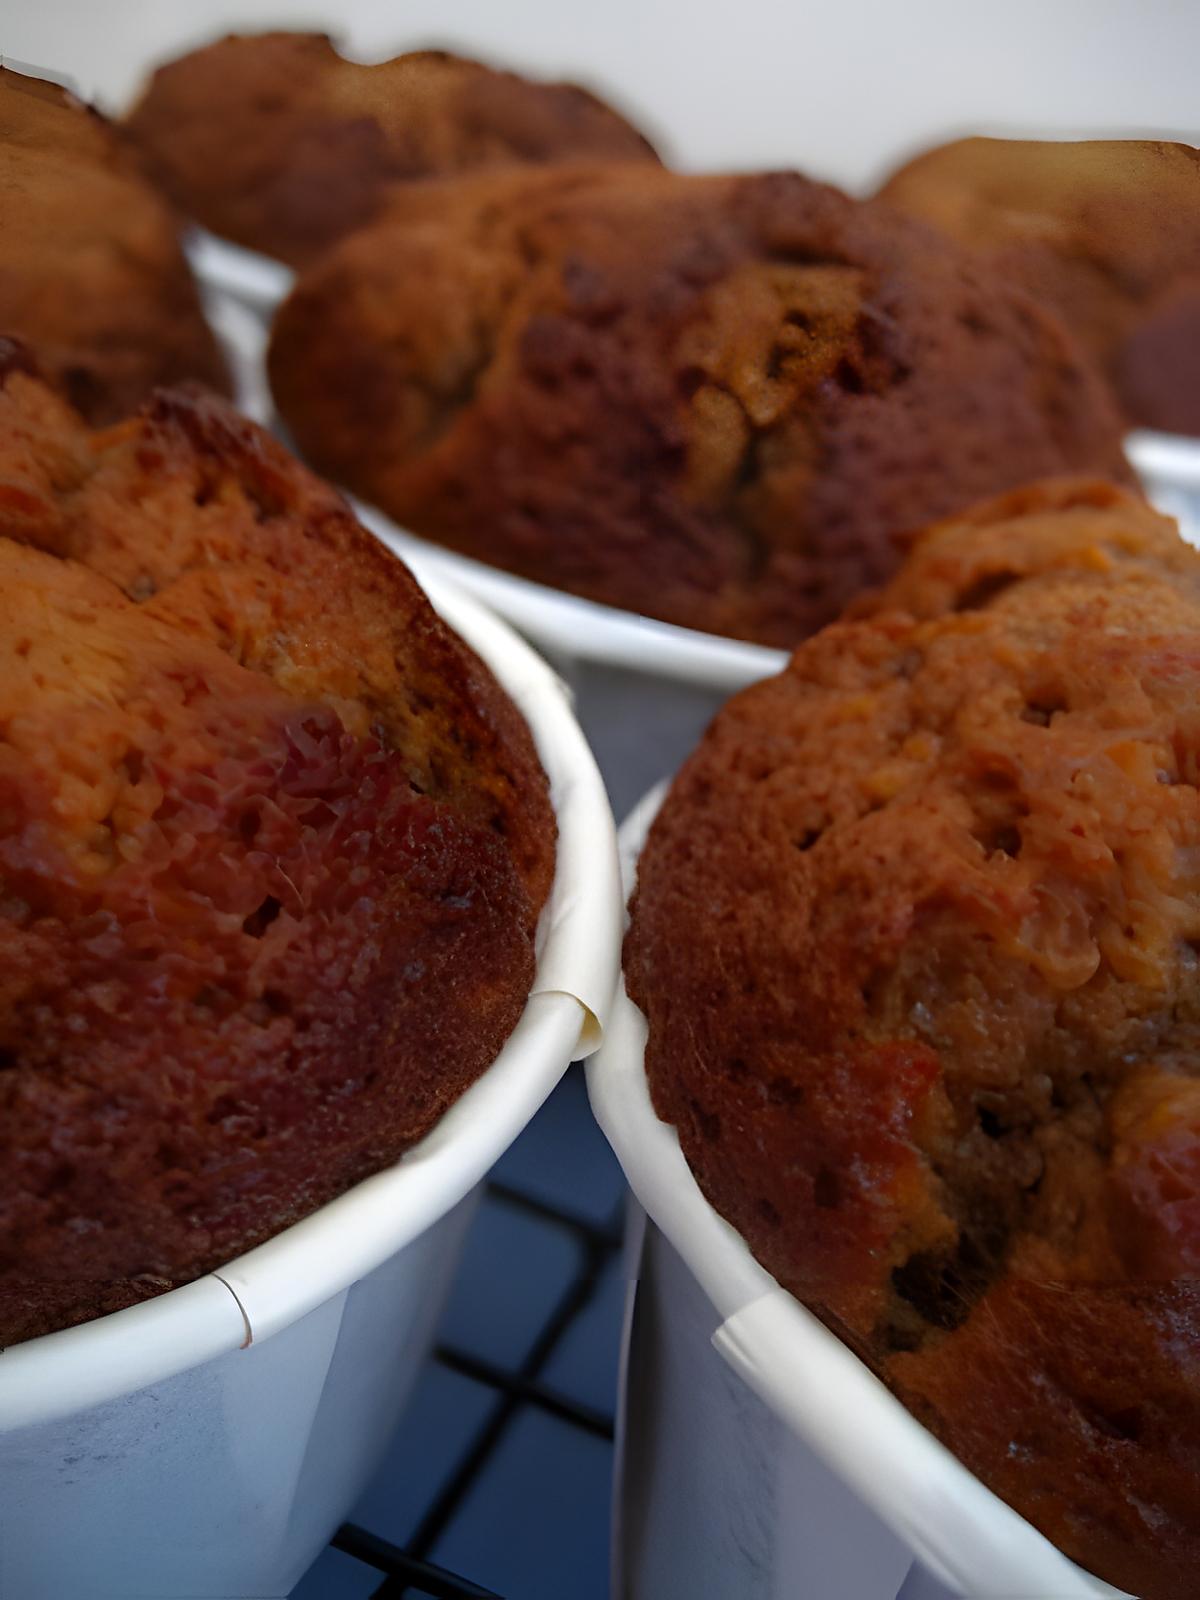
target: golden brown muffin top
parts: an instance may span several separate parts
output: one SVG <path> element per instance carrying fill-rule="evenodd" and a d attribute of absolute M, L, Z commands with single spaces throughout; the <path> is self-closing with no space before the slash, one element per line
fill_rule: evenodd
<path fill-rule="evenodd" d="M 137 417 L 95 434 L 32 374 L 24 352 L 0 343 L 0 944 L 0 1344 L 111 1309 L 197 1276 L 268 1237 L 400 1155 L 495 1058 L 529 995 L 537 919 L 554 871 L 554 823 L 545 780 L 525 724 L 486 669 L 438 619 L 407 570 L 358 526 L 341 500 L 214 396 L 161 390 Z"/>
<path fill-rule="evenodd" d="M 644 165 L 496 174 L 412 187 L 389 219 L 346 240 L 303 275 L 275 321 L 269 361 L 276 400 L 302 450 L 320 467 L 418 533 L 545 583 L 682 624 L 786 646 L 832 618 L 855 593 L 895 571 L 903 535 L 978 498 L 1040 475 L 1083 470 L 1126 477 L 1117 418 L 1100 381 L 1055 320 L 932 231 L 791 173 L 687 177 Z"/>
<path fill-rule="evenodd" d="M 1099 484 L 1033 489 L 930 532 L 867 619 L 836 624 L 799 648 L 784 673 L 729 702 L 675 782 L 642 854 L 625 959 L 629 993 L 649 1018 L 647 1068 L 658 1113 L 674 1124 L 702 1188 L 777 1278 L 840 1332 L 971 1465 L 1079 1560 L 1140 1595 L 1174 1596 L 1198 1549 L 1196 1433 L 1172 1437 L 1172 1416 L 1200 1415 L 1194 1364 L 1163 1330 L 1196 1343 L 1200 1265 L 1200 985 L 1200 559 L 1141 503 Z M 1104 1374 L 1100 1357 L 1036 1368 L 1057 1325 L 1075 1355 L 1106 1317 L 1128 1342 Z M 1137 1369 L 1154 1374 L 1140 1422 L 1103 1430 Z M 990 1382 L 989 1415 L 975 1418 L 964 1399 L 992 1344 L 1005 1382 Z"/>
<path fill-rule="evenodd" d="M 651 1074 L 672 1102 L 671 1076 L 709 1065 L 738 1079 L 715 1053 L 716 1036 L 752 1025 L 762 1052 L 750 1071 L 800 1081 L 841 1061 L 899 1048 L 922 1060 L 931 1074 L 918 1147 L 928 1247 L 956 1221 L 957 1188 L 976 1181 L 946 1164 L 987 1151 L 977 1127 L 983 1109 L 1028 1154 L 1051 1135 L 1068 1146 L 1080 1072 L 1089 1078 L 1079 1133 L 1088 1146 L 1112 1089 L 1146 1069 L 1190 1072 L 1175 1056 L 1190 1033 L 1191 939 L 1200 934 L 1190 854 L 1200 822 L 1195 773 L 1200 738 L 1193 679 L 1200 666 L 1200 559 L 1156 513 L 1106 484 L 1030 490 L 930 531 L 865 619 L 835 624 L 799 648 L 783 674 L 734 697 L 677 779 L 643 854 L 629 946 L 632 991 L 651 1015 Z M 887 1298 L 888 1272 L 914 1250 L 912 1228 L 865 1272 L 826 1282 L 820 1297 L 865 1337 Z M 1036 1252 L 1054 1230 L 1045 1184 L 1016 1232 Z M 700 1049 L 675 1052 L 654 1025 L 658 1006 L 675 1026 L 715 1030 Z M 1062 1272 L 1091 1273 L 1076 1215 L 1056 1245 Z M 668 934 L 684 905 L 702 907 L 703 923 L 682 941 Z M 705 1000 L 705 985 L 731 956 L 734 966 L 714 990 L 729 1006 Z M 747 1006 L 736 974 L 759 963 Z M 987 549 L 1012 555 L 1000 584 Z M 862 1268 L 866 1241 L 849 1233 L 844 1242 Z"/>
<path fill-rule="evenodd" d="M 1126 584 L 1170 577 L 1188 589 L 1197 579 L 1196 552 L 1180 538 L 1177 524 L 1113 483 L 1084 478 L 1066 478 L 1029 484 L 933 525 L 921 532 L 896 576 L 880 590 L 861 596 L 846 613 L 857 619 L 895 610 L 923 620 L 981 608 L 1013 585 L 1031 577 L 1067 579 L 1082 575 L 1093 581 Z"/>
<path fill-rule="evenodd" d="M 878 198 L 936 225 L 963 244 L 984 254 L 1013 280 L 1056 308 L 1103 362 L 1132 421 L 1180 432 L 1200 431 L 1200 151 L 1184 144 L 1150 140 L 1040 141 L 967 138 L 922 153 L 891 175 Z"/>
<path fill-rule="evenodd" d="M 222 402 L 199 393 L 159 394 L 144 412 L 100 434 L 91 434 L 22 367 L 20 352 L 7 345 L 9 374 L 0 402 L 6 412 L 0 485 L 0 532 L 66 560 L 63 581 L 109 584 L 110 607 L 123 616 L 155 619 L 166 648 L 190 635 L 227 654 L 235 666 L 263 676 L 296 701 L 322 700 L 355 736 L 374 728 L 406 754 L 412 777 L 427 793 L 445 792 L 485 817 L 500 815 L 533 898 L 540 904 L 550 881 L 541 822 L 527 833 L 521 798 L 537 762 L 506 763 L 505 740 L 528 755 L 529 741 L 523 723 L 491 678 L 434 614 L 407 570 L 355 522 L 340 497 L 300 467 L 281 446 Z M 117 590 L 136 608 L 121 607 Z"/>
<path fill-rule="evenodd" d="M 376 218 L 410 181 L 520 163 L 656 159 L 648 142 L 625 120 L 590 92 L 571 84 L 535 82 L 444 51 L 417 50 L 371 66 L 345 60 L 323 34 L 274 33 L 228 37 L 159 68 L 125 124 L 158 181 L 183 209 L 216 232 L 300 266 L 343 235 Z"/>
<path fill-rule="evenodd" d="M 3 231 L 0 235 L 0 329 L 35 342 L 43 370 L 92 421 L 110 421 L 131 411 L 155 385 L 194 378 L 222 391 L 227 384 L 224 365 L 202 314 L 196 290 L 179 245 L 176 221 L 168 206 L 138 172 L 105 120 L 59 87 L 0 67 L 0 192 L 4 197 Z"/>

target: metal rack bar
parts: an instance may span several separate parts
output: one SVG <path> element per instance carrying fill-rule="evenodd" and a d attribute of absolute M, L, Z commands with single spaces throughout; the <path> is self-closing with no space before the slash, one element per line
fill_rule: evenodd
<path fill-rule="evenodd" d="M 570 1232 L 578 1250 L 579 1264 L 550 1313 L 524 1361 L 512 1370 L 452 1346 L 440 1345 L 433 1356 L 444 1367 L 492 1390 L 496 1397 L 487 1417 L 467 1446 L 448 1479 L 402 1549 L 354 1524 L 344 1524 L 330 1541 L 333 1546 L 385 1575 L 371 1600 L 401 1600 L 407 1596 L 428 1596 L 435 1600 L 503 1600 L 490 1588 L 429 1561 L 429 1552 L 437 1544 L 503 1440 L 510 1425 L 524 1407 L 534 1407 L 596 1437 L 610 1442 L 615 1434 L 613 1417 L 564 1395 L 543 1381 L 541 1375 L 570 1328 L 595 1297 L 605 1267 L 622 1245 L 621 1212 L 602 1223 L 548 1203 L 504 1182 L 490 1181 L 486 1189 L 488 1198 Z"/>
<path fill-rule="evenodd" d="M 352 1524 L 344 1524 L 331 1539 L 332 1546 L 389 1575 L 375 1592 L 375 1596 L 395 1595 L 413 1591 L 437 1600 L 504 1600 L 494 1592 L 413 1556 L 364 1529 Z"/>
<path fill-rule="evenodd" d="M 614 1424 L 611 1416 L 574 1400 L 537 1381 L 525 1380 L 486 1360 L 448 1346 L 440 1346 L 434 1352 L 435 1360 L 450 1370 L 502 1392 L 513 1395 L 520 1401 L 530 1404 L 601 1438 L 612 1441 L 614 1437 Z"/>

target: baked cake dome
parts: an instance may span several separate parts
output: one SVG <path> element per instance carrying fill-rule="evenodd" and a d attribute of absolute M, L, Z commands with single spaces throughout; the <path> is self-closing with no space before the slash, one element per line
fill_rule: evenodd
<path fill-rule="evenodd" d="M 786 671 L 730 700 L 676 780 L 642 852 L 625 955 L 628 992 L 648 1017 L 647 1073 L 657 1112 L 674 1126 L 701 1189 L 774 1276 L 844 1339 L 972 1470 L 1080 1564 L 1144 1600 L 1175 1600 L 1192 1589 L 1200 1547 L 1200 1007 L 1200 557 L 1178 542 L 1169 522 L 1107 484 L 1072 483 L 1026 491 L 932 532 L 863 618 L 836 624 L 799 647 Z"/>
<path fill-rule="evenodd" d="M 923 153 L 895 172 L 879 193 L 882 200 L 938 226 L 1057 312 L 1106 371 L 1130 423 L 1200 436 L 1200 150 L 1180 143 L 1146 140 L 1036 141 L 968 137 Z"/>
<path fill-rule="evenodd" d="M 1118 420 L 1102 382 L 1057 320 L 932 231 L 791 173 L 703 178 L 629 165 L 476 178 L 414 187 L 401 213 L 346 240 L 303 275 L 274 324 L 269 370 L 278 406 L 303 454 L 417 535 L 574 594 L 711 632 L 787 647 L 833 618 L 856 593 L 891 576 L 909 533 L 976 500 L 1045 474 L 1083 472 L 1126 478 Z"/>
<path fill-rule="evenodd" d="M 0 230 L 0 330 L 37 344 L 42 370 L 92 422 L 110 422 L 129 413 L 157 386 L 195 379 L 223 392 L 228 384 L 224 363 L 202 312 L 198 294 L 179 243 L 177 218 L 140 172 L 105 119 L 56 85 L 0 67 L 0 192 L 3 196 L 3 226 Z"/>
<path fill-rule="evenodd" d="M 24 353 L 7 343 L 0 372 L 0 990 L 0 1344 L 14 1342 L 185 1282 L 250 1248 L 396 1159 L 493 1060 L 524 1007 L 535 968 L 535 926 L 554 871 L 555 827 L 545 779 L 523 720 L 484 667 L 436 616 L 407 570 L 358 526 L 341 500 L 216 397 L 161 390 L 136 417 L 95 434 L 31 373 Z"/>
<path fill-rule="evenodd" d="M 368 66 L 344 59 L 323 34 L 277 33 L 227 37 L 159 67 L 125 124 L 153 176 L 184 211 L 219 234 L 298 266 L 306 264 L 347 233 L 378 218 L 412 181 L 511 165 L 596 160 L 656 160 L 652 147 L 632 125 L 595 95 L 573 84 L 540 82 L 444 51 L 421 50 Z"/>

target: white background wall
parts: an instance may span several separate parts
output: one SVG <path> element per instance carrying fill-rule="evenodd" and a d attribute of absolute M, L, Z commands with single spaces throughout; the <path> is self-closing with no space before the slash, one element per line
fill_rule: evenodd
<path fill-rule="evenodd" d="M 111 110 L 122 107 L 151 63 L 231 28 L 274 26 L 325 27 L 364 60 L 427 43 L 440 43 L 542 73 L 580 78 L 612 95 L 656 135 L 677 165 L 694 168 L 796 165 L 852 187 L 864 187 L 902 153 L 952 133 L 971 130 L 1077 134 L 1146 131 L 1200 143 L 1200 0 L 731 0 L 406 0 L 26 0 L 0 0 L 0 53 L 66 77 Z"/>

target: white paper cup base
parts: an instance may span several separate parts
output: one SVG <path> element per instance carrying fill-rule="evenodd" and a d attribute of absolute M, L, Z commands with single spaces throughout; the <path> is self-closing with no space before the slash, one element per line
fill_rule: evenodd
<path fill-rule="evenodd" d="M 750 1389 L 714 1350 L 712 1339 L 722 1319 L 674 1249 L 652 1222 L 646 1228 L 626 1366 L 623 1449 L 616 1488 L 619 1528 L 613 1593 L 622 1600 L 786 1600 L 811 1596 L 815 1600 L 895 1600 L 914 1566 L 911 1552 Z M 949 1592 L 934 1583 L 927 1600 L 948 1600 Z"/>
<path fill-rule="evenodd" d="M 476 1193 L 370 1274 L 266 1341 L 80 1413 L 0 1435 L 0 1594 L 22 1600 L 240 1600 L 287 1596 L 362 1491 L 388 1443 L 428 1347 L 449 1288 Z M 153 1517 L 138 1517 L 139 1508 L 153 1506 Z"/>

